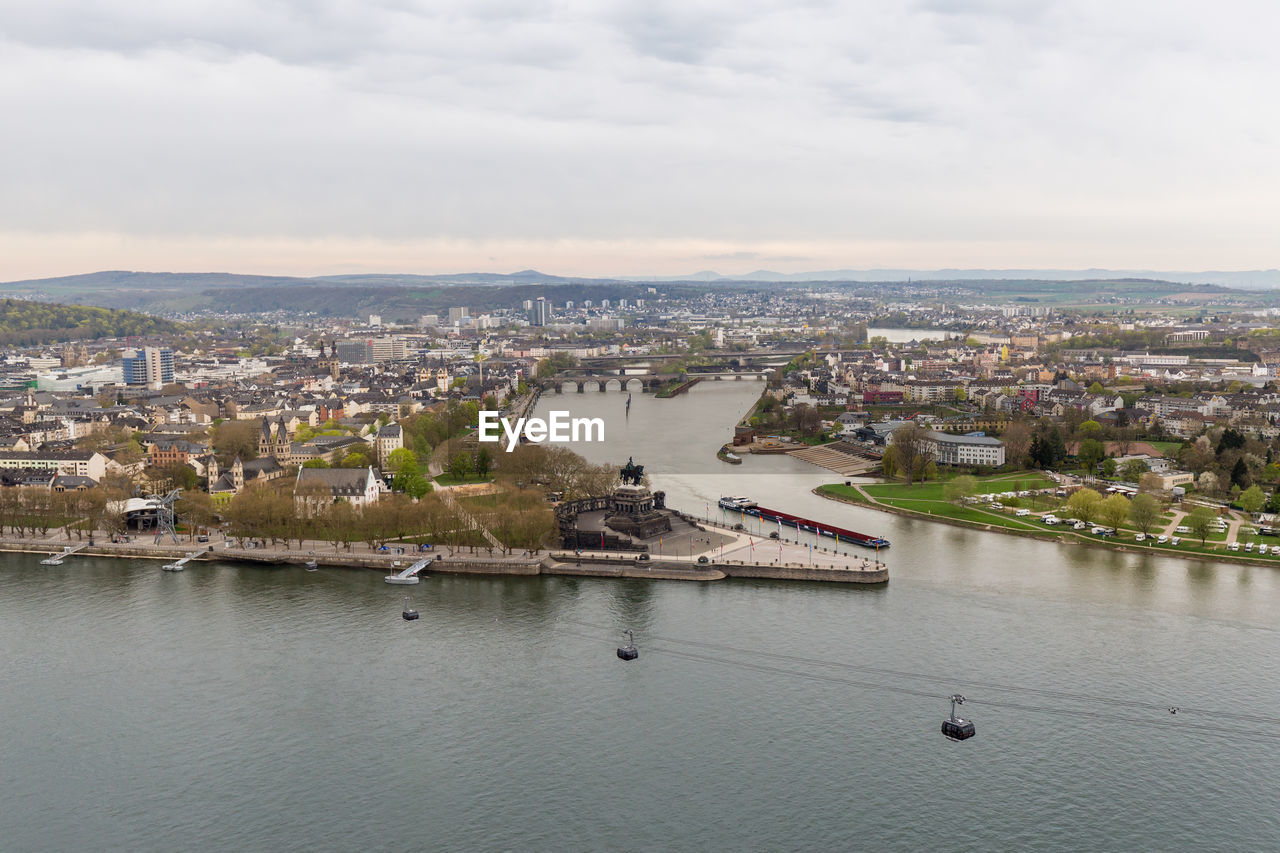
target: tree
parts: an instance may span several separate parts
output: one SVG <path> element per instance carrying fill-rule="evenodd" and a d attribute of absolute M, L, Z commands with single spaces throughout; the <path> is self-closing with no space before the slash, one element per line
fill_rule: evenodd
<path fill-rule="evenodd" d="M 492 466 L 492 454 L 488 447 L 481 447 L 475 455 L 474 465 L 477 478 L 486 479 L 489 477 Z"/>
<path fill-rule="evenodd" d="M 371 465 L 371 461 L 366 451 L 361 448 L 354 448 L 345 454 L 340 462 L 334 467 L 349 468 L 365 468 Z"/>
<path fill-rule="evenodd" d="M 1212 496 L 1217 495 L 1220 490 L 1220 482 L 1218 476 L 1214 473 L 1210 471 L 1204 471 L 1199 476 L 1197 480 L 1197 488 L 1206 494 Z"/>
<path fill-rule="evenodd" d="M 473 469 L 472 462 L 472 457 L 468 454 L 459 452 L 453 455 L 449 461 L 448 472 L 450 477 L 456 480 L 461 481 L 468 479 L 472 473 Z"/>
<path fill-rule="evenodd" d="M 1108 457 L 1101 462 L 1101 472 L 1104 478 L 1113 479 L 1116 475 L 1118 466 L 1114 457 Z"/>
<path fill-rule="evenodd" d="M 1067 508 L 1076 519 L 1089 523 L 1096 517 L 1102 502 L 1102 496 L 1097 492 L 1088 488 L 1081 488 L 1071 495 L 1067 503 Z"/>
<path fill-rule="evenodd" d="M 897 458 L 900 469 L 905 476 L 907 486 L 910 487 L 916 474 L 923 474 L 924 469 L 931 456 L 931 443 L 926 440 L 926 430 L 914 422 L 909 422 L 894 430 L 892 434 L 892 443 L 897 452 Z"/>
<path fill-rule="evenodd" d="M 1184 520 L 1193 535 L 1200 537 L 1202 546 L 1205 542 L 1215 518 L 1213 511 L 1204 506 L 1198 506 Z"/>
<path fill-rule="evenodd" d="M 1251 484 L 1251 478 L 1249 474 L 1248 467 L 1243 457 L 1236 459 L 1230 475 L 1232 485 L 1237 486 L 1243 489 Z"/>
<path fill-rule="evenodd" d="M 977 478 L 969 475 L 965 475 L 954 478 L 944 485 L 944 495 L 948 501 L 958 501 L 976 493 L 978 486 Z"/>
<path fill-rule="evenodd" d="M 1125 462 L 1119 469 L 1119 474 L 1122 480 L 1135 483 L 1139 481 L 1142 475 L 1150 470 L 1149 465 L 1144 461 L 1140 459 L 1133 459 Z"/>
<path fill-rule="evenodd" d="M 1240 506 L 1248 513 L 1253 514 L 1258 513 L 1266 501 L 1266 496 L 1257 484 L 1250 486 L 1241 493 L 1239 500 Z"/>
<path fill-rule="evenodd" d="M 404 447 L 391 451 L 388 455 L 385 465 L 386 470 L 393 474 L 398 474 L 407 467 L 417 468 L 419 464 L 417 456 L 412 450 Z"/>
<path fill-rule="evenodd" d="M 1124 494 L 1116 493 L 1103 500 L 1099 508 L 1099 513 L 1109 527 L 1119 528 L 1129 516 L 1130 510 L 1130 501 Z"/>
<path fill-rule="evenodd" d="M 883 452 L 881 462 L 883 475 L 888 479 L 894 479 L 896 475 L 898 467 L 898 454 L 896 448 L 890 445 Z"/>
<path fill-rule="evenodd" d="M 1148 534 L 1161 518 L 1161 505 L 1151 494 L 1140 493 L 1134 497 L 1129 506 L 1129 518 L 1142 534 Z"/>
<path fill-rule="evenodd" d="M 1078 457 L 1082 467 L 1092 472 L 1105 456 L 1105 446 L 1095 438 L 1087 438 L 1081 442 Z"/>
<path fill-rule="evenodd" d="M 1031 429 L 1025 421 L 1014 421 L 1006 427 L 1001 437 L 1005 447 L 1006 462 L 1012 467 L 1021 468 L 1026 465 L 1032 441 Z"/>
<path fill-rule="evenodd" d="M 212 445 L 221 467 L 229 468 L 237 455 L 245 462 L 256 458 L 261 425 L 259 420 L 227 420 L 210 429 Z"/>

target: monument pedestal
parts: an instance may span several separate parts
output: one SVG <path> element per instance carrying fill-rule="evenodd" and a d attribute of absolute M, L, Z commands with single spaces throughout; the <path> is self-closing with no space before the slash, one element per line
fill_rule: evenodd
<path fill-rule="evenodd" d="M 658 511 L 655 505 L 655 497 L 645 486 L 632 484 L 622 484 L 609 496 L 609 507 L 604 523 L 608 528 L 641 539 L 646 539 L 671 530 L 670 520 L 665 513 Z"/>

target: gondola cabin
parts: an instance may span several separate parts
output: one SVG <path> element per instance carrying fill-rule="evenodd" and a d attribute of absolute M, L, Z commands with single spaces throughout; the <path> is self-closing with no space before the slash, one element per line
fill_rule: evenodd
<path fill-rule="evenodd" d="M 634 644 L 633 632 L 628 629 L 625 633 L 628 639 L 626 644 L 617 649 L 617 657 L 622 660 L 627 661 L 638 659 L 638 651 Z"/>
<path fill-rule="evenodd" d="M 942 720 L 941 731 L 944 736 L 953 741 L 962 741 L 972 737 L 977 733 L 973 722 L 957 717 L 955 711 L 957 705 L 965 703 L 965 698 L 959 694 L 955 694 L 950 697 L 951 705 L 951 712 L 949 718 Z"/>

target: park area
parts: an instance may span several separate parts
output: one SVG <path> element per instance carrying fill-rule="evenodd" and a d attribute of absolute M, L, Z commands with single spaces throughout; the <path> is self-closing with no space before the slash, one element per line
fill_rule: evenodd
<path fill-rule="evenodd" d="M 1280 539 L 1273 530 L 1250 523 L 1248 513 L 1233 512 L 1228 508 L 1189 502 L 1168 504 L 1150 495 L 1103 494 L 1089 489 L 1075 489 L 1070 497 L 1053 480 L 1038 472 L 1024 472 L 981 477 L 963 476 L 925 483 L 835 484 L 821 486 L 817 493 L 844 501 L 927 516 L 989 530 L 998 529 L 1046 538 L 1083 540 L 1124 548 L 1265 561 L 1280 560 Z"/>

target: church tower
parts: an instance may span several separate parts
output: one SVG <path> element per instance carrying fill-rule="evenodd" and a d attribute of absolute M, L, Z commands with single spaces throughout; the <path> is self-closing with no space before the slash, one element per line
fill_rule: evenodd
<path fill-rule="evenodd" d="M 272 451 L 273 439 L 271 425 L 265 416 L 262 420 L 262 425 L 258 445 L 258 457 L 263 458 L 273 455 Z"/>
<path fill-rule="evenodd" d="M 291 456 L 291 447 L 287 428 L 282 415 L 277 421 L 271 455 L 282 465 L 288 464 Z"/>
<path fill-rule="evenodd" d="M 231 469 L 232 479 L 234 488 L 237 493 L 244 489 L 244 470 L 242 461 L 238 455 L 234 459 Z"/>

